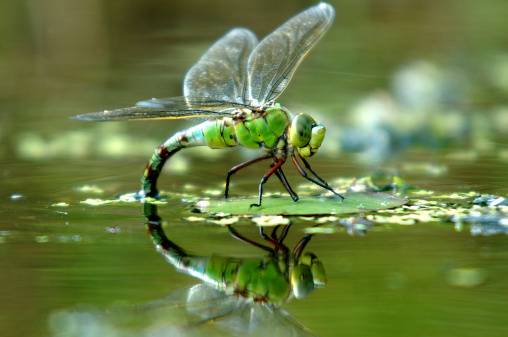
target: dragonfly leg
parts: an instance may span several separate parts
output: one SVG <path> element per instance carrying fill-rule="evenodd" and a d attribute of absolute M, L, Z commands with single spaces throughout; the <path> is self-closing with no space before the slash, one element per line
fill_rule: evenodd
<path fill-rule="evenodd" d="M 231 176 L 240 170 L 257 162 L 268 159 L 272 157 L 271 155 L 264 155 L 266 156 L 259 157 L 239 164 L 231 168 L 228 172 L 226 178 L 226 183 L 224 196 L 227 199 L 229 195 L 229 187 Z"/>
<path fill-rule="evenodd" d="M 278 239 L 279 243 L 281 243 L 282 244 L 286 237 L 288 233 L 291 226 L 291 224 L 287 225 L 282 229 L 282 230 L 281 234 Z"/>
<path fill-rule="evenodd" d="M 298 261 L 305 247 L 311 239 L 313 235 L 314 234 L 309 234 L 304 237 L 297 243 L 293 249 L 292 254 L 295 261 Z"/>
<path fill-rule="evenodd" d="M 275 174 L 279 179 L 291 197 L 294 202 L 295 200 L 295 202 L 299 200 L 299 198 L 297 194 L 291 187 L 283 171 L 282 172 L 282 168 L 278 168 L 280 169 L 276 170 Z"/>
<path fill-rule="evenodd" d="M 264 228 L 263 226 L 259 226 L 259 235 L 265 240 L 269 242 L 272 242 L 272 239 L 264 232 Z"/>
<path fill-rule="evenodd" d="M 244 236 L 238 232 L 230 225 L 227 226 L 227 227 L 230 233 L 234 238 L 246 243 L 247 243 L 271 253 L 274 253 L 273 249 L 270 248 L 248 238 Z"/>
<path fill-rule="evenodd" d="M 285 158 L 280 158 L 282 159 L 277 159 L 277 160 L 273 165 L 261 179 L 261 180 L 258 186 L 258 203 L 252 204 L 251 203 L 250 207 L 260 207 L 262 202 L 263 187 L 266 182 L 282 165 L 285 161 Z"/>
<path fill-rule="evenodd" d="M 333 194 L 337 196 L 342 200 L 346 199 L 341 195 L 332 189 L 333 188 L 326 183 L 326 181 L 321 182 L 320 180 L 316 180 L 315 178 L 311 177 L 309 177 L 307 173 L 301 166 L 296 157 L 297 156 L 292 156 L 291 158 L 294 165 L 301 175 L 306 179 L 312 182 L 317 185 L 322 187 L 327 190 L 332 192 Z"/>
<path fill-rule="evenodd" d="M 299 157 L 299 158 L 302 162 L 307 170 L 317 179 L 324 184 L 328 185 L 328 183 L 315 172 L 310 165 L 306 159 L 300 156 Z"/>

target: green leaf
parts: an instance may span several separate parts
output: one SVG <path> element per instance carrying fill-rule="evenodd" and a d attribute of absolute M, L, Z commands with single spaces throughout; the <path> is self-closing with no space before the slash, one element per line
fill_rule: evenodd
<path fill-rule="evenodd" d="M 221 200 L 208 200 L 197 203 L 197 206 L 201 211 L 209 213 L 226 213 L 234 215 L 256 215 L 260 214 L 269 215 L 313 215 L 336 214 L 348 214 L 392 208 L 405 204 L 408 200 L 386 193 L 373 193 L 364 192 L 360 193 L 346 193 L 344 201 L 333 197 L 303 197 L 295 203 L 288 197 L 278 197 L 272 196 L 263 198 L 263 202 L 261 207 L 250 207 L 250 205 L 257 202 L 257 198 L 248 198 Z"/>

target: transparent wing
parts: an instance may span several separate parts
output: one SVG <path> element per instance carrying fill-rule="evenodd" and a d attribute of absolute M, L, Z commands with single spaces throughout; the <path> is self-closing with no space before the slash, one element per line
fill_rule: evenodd
<path fill-rule="evenodd" d="M 78 337 L 100 336 L 107 337 L 192 336 L 214 337 L 243 336 L 275 336 L 279 337 L 296 336 L 314 336 L 309 331 L 284 310 L 261 304 L 248 303 L 234 296 L 228 296 L 221 292 L 202 284 L 198 284 L 185 291 L 176 291 L 167 297 L 141 305 L 113 307 L 105 311 L 91 307 L 71 308 L 51 313 L 49 318 L 50 336 L 55 337 L 73 336 Z"/>
<path fill-rule="evenodd" d="M 139 102 L 134 106 L 104 111 L 81 114 L 73 117 L 74 119 L 86 121 L 105 121 L 128 120 L 165 119 L 194 118 L 219 118 L 232 115 L 238 108 L 250 108 L 243 104 L 206 98 L 197 98 L 173 97 L 171 98 L 159 99 L 155 98 Z"/>
<path fill-rule="evenodd" d="M 276 336 L 280 337 L 293 336 L 313 336 L 313 334 L 286 311 L 281 308 L 259 303 L 252 303 L 235 296 L 227 296 L 222 292 L 211 287 L 205 284 L 198 284 L 189 289 L 187 296 L 186 306 L 187 312 L 201 318 L 196 323 L 200 324 L 212 322 L 223 329 L 229 335 L 237 336 L 241 335 L 246 336 Z"/>
<path fill-rule="evenodd" d="M 285 89 L 299 64 L 310 49 L 315 45 L 328 29 L 333 21 L 335 13 L 333 7 L 325 3 L 321 3 L 306 10 L 287 21 L 259 43 L 250 55 L 247 66 L 248 80 L 248 93 L 247 102 L 254 106 L 264 106 L 273 102 Z"/>
<path fill-rule="evenodd" d="M 234 28 L 216 42 L 187 73 L 184 80 L 184 96 L 191 99 L 195 97 L 207 97 L 207 98 L 240 103 L 244 102 L 246 87 L 246 69 L 248 57 L 258 41 L 253 32 L 243 28 Z"/>

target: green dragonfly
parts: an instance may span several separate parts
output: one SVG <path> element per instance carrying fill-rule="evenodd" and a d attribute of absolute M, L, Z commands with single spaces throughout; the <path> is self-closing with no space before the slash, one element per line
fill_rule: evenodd
<path fill-rule="evenodd" d="M 184 80 L 182 97 L 155 98 L 138 102 L 135 106 L 78 115 L 74 119 L 89 121 L 142 120 L 151 119 L 207 118 L 202 123 L 176 133 L 156 149 L 143 173 L 141 196 L 158 197 L 157 180 L 166 161 L 177 152 L 187 147 L 202 146 L 218 149 L 239 146 L 255 149 L 262 149 L 263 155 L 235 166 L 228 171 L 226 178 L 225 197 L 229 196 L 229 184 L 232 175 L 251 164 L 265 160 L 272 160 L 269 170 L 263 175 L 258 188 L 258 202 L 250 206 L 261 206 L 264 184 L 275 173 L 293 200 L 297 201 L 298 197 L 287 180 L 281 166 L 289 159 L 304 178 L 330 191 L 342 199 L 341 195 L 335 192 L 326 181 L 317 175 L 306 159 L 316 153 L 321 146 L 326 131 L 325 126 L 315 121 L 310 115 L 302 113 L 294 115 L 275 101 L 289 84 L 296 69 L 310 49 L 319 41 L 332 24 L 335 14 L 333 7 L 325 3 L 318 3 L 290 19 L 259 42 L 254 33 L 244 28 L 234 28 L 213 44 L 194 66 L 187 73 Z"/>
<path fill-rule="evenodd" d="M 268 236 L 260 226 L 260 234 L 268 244 L 262 244 L 244 236 L 232 227 L 228 226 L 230 234 L 236 239 L 264 250 L 267 254 L 262 257 L 243 258 L 213 254 L 209 256 L 201 256 L 190 254 L 167 237 L 162 226 L 162 221 L 157 212 L 157 206 L 150 203 L 144 204 L 148 230 L 157 249 L 170 264 L 178 271 L 198 279 L 203 282 L 189 289 L 185 299 L 187 311 L 198 318 L 198 322 L 202 323 L 222 321 L 227 326 L 230 321 L 244 321 L 238 328 L 246 330 L 263 329 L 302 330 L 306 330 L 279 306 L 294 298 L 301 299 L 307 296 L 315 289 L 326 285 L 326 273 L 322 263 L 315 254 L 303 251 L 313 235 L 307 234 L 290 250 L 284 243 L 291 225 L 279 226 L 274 227 Z M 269 320 L 276 325 L 269 325 L 260 321 Z"/>

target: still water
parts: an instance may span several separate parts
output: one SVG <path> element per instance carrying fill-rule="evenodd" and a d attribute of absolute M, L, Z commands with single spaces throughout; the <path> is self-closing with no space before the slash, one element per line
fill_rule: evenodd
<path fill-rule="evenodd" d="M 5 43 L 0 58 L 0 110 L 0 316 L 0 336 L 104 336 L 225 335 L 213 322 L 193 327 L 178 321 L 181 309 L 168 309 L 154 322 L 151 309 L 132 309 L 171 296 L 170 306 L 182 302 L 181 294 L 198 281 L 178 272 L 157 253 L 147 230 L 142 203 L 126 203 L 95 206 L 82 202 L 88 199 L 111 199 L 138 190 L 142 169 L 156 145 L 176 130 L 190 126 L 182 122 L 87 124 L 67 119 L 74 114 L 127 105 L 139 99 L 180 95 L 182 75 L 213 41 L 232 26 L 246 25 L 262 36 L 290 16 L 313 3 L 306 1 L 217 2 L 215 7 L 204 1 L 187 2 L 87 1 L 78 6 L 56 0 L 43 4 L 8 1 L 0 6 L 1 36 Z M 302 65 L 281 101 L 293 110 L 317 114 L 329 128 L 323 151 L 311 159 L 315 169 L 327 180 L 368 176 L 380 171 L 399 175 L 412 186 L 439 194 L 471 192 L 504 196 L 508 194 L 507 112 L 508 82 L 508 53 L 504 41 L 506 2 L 493 0 L 489 6 L 473 1 L 444 1 L 436 5 L 414 1 L 333 1 L 338 14 L 334 26 Z M 333 233 L 314 235 L 306 248 L 322 260 L 329 281 L 302 300 L 294 300 L 282 306 L 293 318 L 317 336 L 507 336 L 505 310 L 508 299 L 508 246 L 505 221 L 491 236 L 466 223 L 461 227 L 444 217 L 437 221 L 416 221 L 410 224 L 376 223 L 363 234 L 352 235 L 335 220 Z M 225 226 L 188 220 L 196 215 L 182 199 L 174 196 L 158 209 L 166 236 L 189 253 L 204 256 L 218 254 L 240 258 L 261 258 L 266 252 L 232 238 Z M 234 149 L 225 151 L 195 150 L 176 155 L 161 178 L 162 190 L 220 199 L 226 169 L 255 154 Z M 232 189 L 233 196 L 253 194 L 264 167 L 258 165 L 236 175 Z M 293 248 L 313 222 L 293 216 L 285 244 Z M 257 227 L 247 218 L 233 224 L 239 232 L 262 243 Z M 288 179 L 297 186 L 304 181 L 288 168 Z M 267 191 L 283 191 L 276 181 L 268 183 Z M 120 322 L 107 314 L 113 309 L 126 319 Z M 236 330 L 226 330 L 232 335 L 242 335 Z"/>

